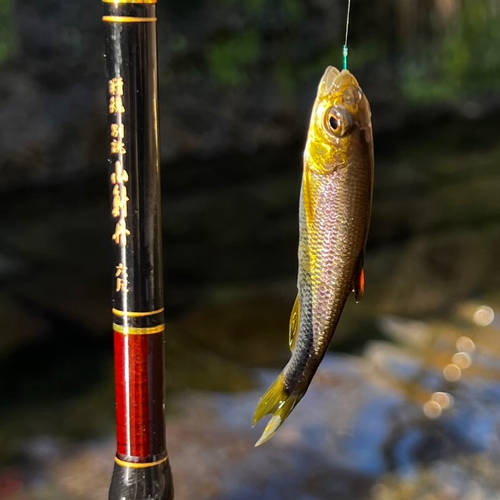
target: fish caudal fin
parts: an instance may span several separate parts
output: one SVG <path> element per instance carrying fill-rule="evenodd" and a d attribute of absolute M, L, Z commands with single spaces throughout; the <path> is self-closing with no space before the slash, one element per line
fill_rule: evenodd
<path fill-rule="evenodd" d="M 259 446 L 271 438 L 286 419 L 300 399 L 300 396 L 294 395 L 288 395 L 285 390 L 284 375 L 280 374 L 260 400 L 255 411 L 253 422 L 253 427 L 260 419 L 269 414 L 273 414 L 261 437 L 254 446 Z"/>

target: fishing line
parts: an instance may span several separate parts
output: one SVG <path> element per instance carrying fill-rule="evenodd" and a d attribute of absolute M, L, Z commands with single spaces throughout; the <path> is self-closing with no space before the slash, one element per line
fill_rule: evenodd
<path fill-rule="evenodd" d="M 351 0 L 348 0 L 347 13 L 346 25 L 345 38 L 345 42 L 343 48 L 343 69 L 346 70 L 347 68 L 347 63 L 348 49 L 347 45 L 348 37 L 349 24 L 350 14 Z"/>

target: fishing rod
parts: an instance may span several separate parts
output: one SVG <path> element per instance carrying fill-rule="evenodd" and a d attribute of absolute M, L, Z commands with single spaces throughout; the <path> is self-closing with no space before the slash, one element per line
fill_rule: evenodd
<path fill-rule="evenodd" d="M 164 349 L 165 337 L 161 229 L 161 205 L 158 134 L 158 96 L 156 0 L 103 0 L 107 83 L 108 128 L 112 227 L 111 243 L 113 247 L 113 327 L 114 333 L 117 449 L 109 496 L 109 500 L 173 500 L 173 484 L 165 437 L 165 360 Z"/>

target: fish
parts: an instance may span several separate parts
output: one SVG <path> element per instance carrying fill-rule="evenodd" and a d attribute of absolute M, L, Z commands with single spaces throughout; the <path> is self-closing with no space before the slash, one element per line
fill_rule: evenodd
<path fill-rule="evenodd" d="M 370 105 L 355 77 L 348 71 L 329 66 L 320 81 L 312 111 L 303 160 L 303 171 L 299 207 L 299 233 L 297 297 L 293 306 L 289 326 L 289 343 L 292 354 L 288 363 L 258 403 L 254 416 L 253 425 L 267 415 L 273 414 L 261 437 L 254 446 L 259 446 L 273 436 L 305 394 L 327 350 L 349 295 L 353 292 L 358 302 L 364 292 L 364 256 L 371 214 L 374 176 L 373 136 Z"/>

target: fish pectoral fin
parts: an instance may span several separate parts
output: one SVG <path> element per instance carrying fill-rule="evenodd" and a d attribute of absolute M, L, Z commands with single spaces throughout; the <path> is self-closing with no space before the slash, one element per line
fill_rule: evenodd
<path fill-rule="evenodd" d="M 354 275 L 353 291 L 355 295 L 356 302 L 359 302 L 364 292 L 365 279 L 364 274 L 364 253 L 363 251 L 358 259 L 356 267 L 356 271 Z"/>
<path fill-rule="evenodd" d="M 292 310 L 290 318 L 289 327 L 289 342 L 290 350 L 293 350 L 296 341 L 299 323 L 300 323 L 300 302 L 299 295 L 297 295 Z"/>
<path fill-rule="evenodd" d="M 273 414 L 262 435 L 255 445 L 258 446 L 269 440 L 283 423 L 294 408 L 300 399 L 300 396 L 294 395 L 288 395 L 285 390 L 284 375 L 280 374 L 260 400 L 255 411 L 253 422 L 253 426 L 266 415 Z"/>

